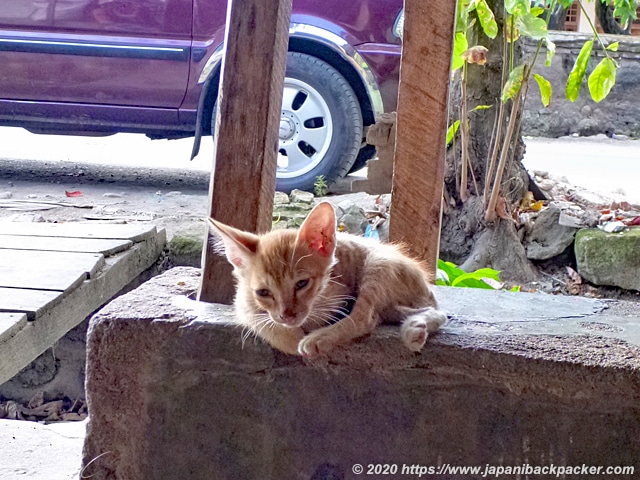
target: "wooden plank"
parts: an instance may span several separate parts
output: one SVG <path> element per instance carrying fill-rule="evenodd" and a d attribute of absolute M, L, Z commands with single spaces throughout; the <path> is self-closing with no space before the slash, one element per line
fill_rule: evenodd
<path fill-rule="evenodd" d="M 281 110 L 283 82 L 286 62 L 291 5 L 291 0 L 228 0 L 225 43 L 226 47 L 222 63 L 221 87 L 219 92 L 214 147 L 214 160 L 210 188 L 210 215 L 217 220 L 251 232 L 265 232 L 270 230 L 277 160 L 278 126 Z M 224 258 L 206 250 L 203 255 L 203 274 L 198 299 L 209 302 L 229 303 L 233 300 L 234 290 L 230 266 Z"/>
<path fill-rule="evenodd" d="M 0 287 L 0 312 L 7 312 L 11 313 L 20 312 L 26 314 L 29 320 L 33 321 L 61 300 L 64 294 L 60 292 L 52 291 L 34 290 Z"/>
<path fill-rule="evenodd" d="M 445 163 L 445 149 L 450 70 L 456 6 L 456 2 L 426 2 L 422 0 L 405 0 L 405 18 L 397 115 L 397 126 L 393 184 L 389 232 L 391 241 L 404 243 L 413 255 L 424 260 L 432 271 L 436 270 L 439 247 L 441 212 Z"/>
<path fill-rule="evenodd" d="M 0 235 L 0 249 L 32 250 L 86 253 L 100 253 L 106 256 L 110 256 L 130 248 L 133 244 L 131 240 L 113 239 L 95 239 L 63 237 L 49 237 L 18 235 Z"/>
<path fill-rule="evenodd" d="M 58 224 L 48 223 L 6 222 L 0 222 L 0 235 L 26 235 L 31 236 L 54 237 L 89 238 L 100 239 L 127 239 L 137 243 L 156 234 L 156 227 L 152 225 L 114 224 L 110 224 L 79 222 L 71 222 Z"/>
<path fill-rule="evenodd" d="M 59 252 L 0 249 L 0 287 L 19 289 L 46 290 L 65 292 L 78 286 L 87 279 L 95 275 L 98 270 L 104 266 L 105 260 L 102 254 L 89 253 Z M 35 308 L 39 305 L 39 301 L 36 297 L 36 304 Z M 0 307 L 7 307 L 3 303 Z"/>
<path fill-rule="evenodd" d="M 0 342 L 8 340 L 12 337 L 22 328 L 27 324 L 27 315 L 24 313 L 0 313 Z"/>
<path fill-rule="evenodd" d="M 161 253 L 166 243 L 166 233 L 162 229 L 154 235 L 135 245 L 131 248 L 106 260 L 106 266 L 92 279 L 83 283 L 76 289 L 63 296 L 58 297 L 58 303 L 53 300 L 40 311 L 36 321 L 30 322 L 8 340 L 0 339 L 0 384 L 6 382 L 52 345 L 70 330 L 99 308 L 106 303 L 156 261 Z M 6 290 L 11 290 L 14 294 L 16 289 L 0 289 L 0 306 L 4 306 Z M 43 296 L 52 294 L 52 292 L 41 292 Z"/>

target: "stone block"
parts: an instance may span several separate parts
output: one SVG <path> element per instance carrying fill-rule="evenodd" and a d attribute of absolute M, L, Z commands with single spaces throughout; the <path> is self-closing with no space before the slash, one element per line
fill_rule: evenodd
<path fill-rule="evenodd" d="M 585 229 L 578 232 L 575 243 L 575 250 L 578 272 L 586 280 L 597 285 L 607 285 L 640 291 L 640 228 L 631 228 L 619 233 L 607 233 L 598 229 Z"/>
<path fill-rule="evenodd" d="M 547 208 L 540 212 L 531 230 L 525 238 L 526 253 L 528 258 L 534 260 L 547 260 L 563 253 L 573 242 L 577 229 L 561 225 L 559 221 L 561 214 L 560 208 L 554 204 L 550 204 Z"/>
<path fill-rule="evenodd" d="M 174 266 L 185 266 L 200 267 L 202 255 L 203 246 L 205 242 L 208 225 L 204 222 L 195 222 L 183 226 L 175 232 L 173 236 L 169 241 L 167 246 L 169 259 Z"/>
<path fill-rule="evenodd" d="M 250 338 L 243 342 L 241 329 L 229 325 L 233 314 L 228 306 L 202 304 L 184 299 L 197 289 L 199 271 L 188 268 L 175 268 L 112 302 L 92 319 L 89 332 L 87 386 L 90 420 L 83 456 L 84 475 L 95 480 L 238 480 L 288 480 L 357 479 L 358 465 L 392 464 L 401 472 L 405 465 L 541 465 L 636 465 L 640 454 L 640 418 L 636 404 L 640 393 L 640 349 L 605 329 L 609 324 L 595 314 L 603 305 L 595 300 L 483 291 L 437 290 L 446 307 L 464 297 L 446 330 L 430 339 L 423 353 L 408 352 L 400 343 L 396 327 L 381 328 L 371 336 L 314 363 L 280 353 Z M 538 325 L 538 334 L 532 334 L 531 325 Z M 481 478 L 451 475 L 445 478 Z M 604 328 L 583 329 L 582 324 Z"/>

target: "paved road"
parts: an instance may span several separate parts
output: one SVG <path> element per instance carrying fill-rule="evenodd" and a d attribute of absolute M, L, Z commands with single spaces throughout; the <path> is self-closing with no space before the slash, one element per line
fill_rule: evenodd
<path fill-rule="evenodd" d="M 570 184 L 583 187 L 589 190 L 607 195 L 622 195 L 633 203 L 640 204 L 640 140 L 621 138 L 611 139 L 601 135 L 596 137 L 566 137 L 558 139 L 529 138 L 524 140 L 528 146 L 523 165 L 530 170 L 545 170 L 556 176 L 566 176 Z"/>
<path fill-rule="evenodd" d="M 141 135 L 129 134 L 119 134 L 108 137 L 86 137 L 34 135 L 22 129 L 2 127 L 0 131 L 0 159 L 23 160 L 38 160 L 43 169 L 55 169 L 55 165 L 61 161 L 95 165 L 106 164 L 116 168 L 135 167 L 146 173 L 141 176 L 152 176 L 146 169 L 164 168 L 186 180 L 191 177 L 195 186 L 206 187 L 206 174 L 210 169 L 212 154 L 211 137 L 203 138 L 201 152 L 193 161 L 189 161 L 192 139 L 170 140 L 150 140 Z M 529 170 L 545 170 L 556 176 L 567 178 L 572 185 L 584 187 L 592 191 L 609 195 L 622 194 L 635 203 L 640 203 L 640 141 L 623 138 L 610 139 L 602 136 L 584 138 L 566 137 L 559 139 L 546 139 L 530 138 L 526 139 L 527 148 L 524 163 Z"/>

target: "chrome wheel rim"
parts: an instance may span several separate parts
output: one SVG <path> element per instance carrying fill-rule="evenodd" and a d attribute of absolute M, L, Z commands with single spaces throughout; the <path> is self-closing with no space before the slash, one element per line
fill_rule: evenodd
<path fill-rule="evenodd" d="M 277 176 L 281 178 L 290 178 L 300 176 L 314 169 L 322 160 L 326 154 L 331 143 L 333 132 L 333 125 L 330 110 L 322 95 L 307 83 L 291 78 L 285 78 L 284 84 L 282 109 L 279 130 L 279 146 Z"/>

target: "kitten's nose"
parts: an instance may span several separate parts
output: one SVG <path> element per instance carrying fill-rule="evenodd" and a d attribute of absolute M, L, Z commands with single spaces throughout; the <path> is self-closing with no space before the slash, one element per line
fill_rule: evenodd
<path fill-rule="evenodd" d="M 289 325 L 292 325 L 296 323 L 296 315 L 295 313 L 290 311 L 291 310 L 286 310 L 280 314 L 279 317 L 282 322 Z"/>

